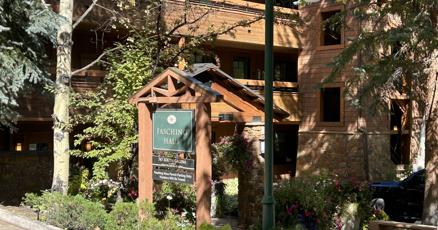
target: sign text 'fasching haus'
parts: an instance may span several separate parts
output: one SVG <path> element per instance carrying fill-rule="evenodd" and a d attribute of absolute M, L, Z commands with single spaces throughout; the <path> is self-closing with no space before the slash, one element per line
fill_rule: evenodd
<path fill-rule="evenodd" d="M 185 152 L 193 152 L 193 110 L 158 110 L 153 113 L 153 149 L 156 150 L 170 151 Z"/>

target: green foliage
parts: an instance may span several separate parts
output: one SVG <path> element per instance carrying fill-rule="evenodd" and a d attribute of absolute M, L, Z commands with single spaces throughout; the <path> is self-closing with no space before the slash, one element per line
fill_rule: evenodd
<path fill-rule="evenodd" d="M 157 214 L 153 205 L 147 202 L 143 202 L 139 204 L 132 202 L 116 202 L 112 209 L 108 214 L 101 203 L 87 200 L 80 195 L 72 196 L 66 196 L 59 193 L 53 193 L 45 192 L 40 196 L 33 194 L 27 194 L 24 200 L 24 204 L 30 206 L 36 210 L 39 210 L 43 221 L 61 228 L 77 230 L 93 230 L 97 228 L 104 230 L 160 230 L 179 230 L 192 229 L 195 227 L 181 217 L 169 212 L 160 219 L 156 218 Z"/>
<path fill-rule="evenodd" d="M 148 50 L 148 39 L 143 37 L 138 37 L 137 39 L 124 45 L 119 44 L 119 47 L 124 47 L 110 56 L 111 66 L 102 86 L 96 91 L 83 94 L 75 94 L 72 103 L 73 109 L 81 112 L 75 114 L 72 118 L 74 125 L 84 125 L 88 126 L 79 134 L 75 136 L 75 146 L 80 147 L 85 141 L 90 141 L 93 147 L 91 151 L 86 152 L 79 149 L 72 151 L 72 154 L 80 157 L 96 159 L 93 170 L 93 175 L 95 179 L 100 180 L 107 178 L 107 168 L 114 163 L 124 163 L 128 161 L 132 158 L 132 150 L 133 144 L 137 142 L 136 125 L 136 110 L 135 106 L 128 103 L 129 97 L 146 83 L 151 78 L 151 56 Z"/>
<path fill-rule="evenodd" d="M 173 210 L 173 212 L 184 217 L 193 223 L 195 222 L 196 197 L 195 190 L 192 185 L 166 182 L 163 182 L 157 185 L 158 189 L 154 194 L 153 198 L 158 215 L 162 217 L 164 216 L 168 209 Z"/>
<path fill-rule="evenodd" d="M 352 64 L 356 75 L 348 78 L 346 92 L 355 106 L 367 106 L 369 111 L 373 109 L 378 109 L 380 104 L 388 99 L 396 91 L 407 93 L 411 98 L 417 100 L 421 107 L 425 105 L 428 81 L 429 77 L 435 77 L 430 68 L 437 57 L 435 52 L 438 48 L 438 38 L 437 15 L 438 3 L 434 0 L 427 0 L 387 1 L 377 4 L 373 1 L 365 0 L 354 1 L 360 4 L 351 9 L 355 19 L 364 22 L 358 35 L 332 62 L 333 71 L 325 81 L 331 81 Z"/>
<path fill-rule="evenodd" d="M 89 201 L 79 195 L 73 196 L 65 196 L 57 192 L 52 193 L 48 192 L 44 192 L 41 196 L 31 195 L 26 194 L 24 201 L 24 204 L 31 206 L 31 207 L 40 211 L 40 216 L 43 221 L 58 227 L 69 229 L 95 229 L 96 227 L 103 228 L 106 221 L 106 211 L 100 203 Z"/>
<path fill-rule="evenodd" d="M 289 181 L 284 181 L 275 187 L 274 194 L 276 201 L 276 221 L 279 227 L 284 228 L 296 227 L 298 225 L 304 226 L 308 229 L 330 229 L 342 227 L 340 216 L 344 213 L 347 203 L 358 203 L 358 214 L 362 220 L 366 220 L 371 214 L 371 209 L 369 206 L 371 198 L 371 194 L 365 185 L 361 185 L 350 181 L 342 181 L 336 178 L 332 178 L 324 174 L 320 176 L 302 176 Z"/>
<path fill-rule="evenodd" d="M 238 181 L 237 177 L 232 179 L 227 179 L 220 182 L 215 182 L 216 204 L 216 217 L 229 216 L 238 216 Z M 223 187 L 218 189 L 218 185 Z"/>
<path fill-rule="evenodd" d="M 0 109 L 0 125 L 12 126 L 18 117 L 17 106 L 17 98 L 25 89 L 33 84 L 48 82 L 48 75 L 43 66 L 47 64 L 47 59 L 45 52 L 46 45 L 50 40 L 54 45 L 56 38 L 56 32 L 60 17 L 41 3 L 43 1 L 25 0 L 18 1 L 14 0 L 1 0 L 0 3 Z"/>
<path fill-rule="evenodd" d="M 117 202 L 114 206 L 112 210 L 108 215 L 108 220 L 106 224 L 105 229 L 123 230 L 136 229 L 136 228 L 138 224 L 138 219 L 139 209 L 138 205 L 132 202 Z"/>
<path fill-rule="evenodd" d="M 115 27 L 123 27 L 125 31 L 129 31 L 125 40 L 120 41 L 116 46 L 105 51 L 109 53 L 106 67 L 108 72 L 102 85 L 94 91 L 73 94 L 71 100 L 71 124 L 82 131 L 74 137 L 75 150 L 70 151 L 72 155 L 83 158 L 87 158 L 94 162 L 92 173 L 94 182 L 108 179 L 108 167 L 118 166 L 118 174 L 116 180 L 121 183 L 121 189 L 127 190 L 129 178 L 135 177 L 135 162 L 137 135 L 137 111 L 135 105 L 129 104 L 128 99 L 143 86 L 147 84 L 156 74 L 168 67 L 173 67 L 182 59 L 190 61 L 194 50 L 201 51 L 204 44 L 212 42 L 217 35 L 227 33 L 240 26 L 244 26 L 261 19 L 257 16 L 253 21 L 243 21 L 225 26 L 213 27 L 204 33 L 199 33 L 197 26 L 193 26 L 190 19 L 178 18 L 173 21 L 167 21 L 165 25 L 161 20 L 164 1 L 154 0 L 141 6 L 145 8 L 141 10 L 130 2 L 124 1 L 117 1 L 117 14 L 110 19 L 120 22 Z M 187 37 L 183 46 L 178 45 L 178 39 L 182 38 L 180 32 L 181 28 L 188 28 L 190 33 Z M 91 142 L 93 147 L 91 151 L 86 152 L 82 147 L 85 142 Z M 190 12 L 192 8 L 191 3 L 185 2 L 184 11 Z M 210 10 L 206 9 L 205 14 L 199 14 L 199 21 L 208 14 Z M 191 13 L 181 15 L 188 17 Z"/>
<path fill-rule="evenodd" d="M 230 170 L 239 171 L 243 172 L 249 168 L 252 168 L 254 161 L 251 150 L 252 146 L 252 142 L 240 135 L 235 135 L 231 136 L 226 136 L 222 137 L 219 143 L 213 144 L 214 154 L 213 164 L 216 170 L 215 174 L 219 174 L 215 177 L 218 177 L 222 175 L 226 172 Z M 231 168 L 228 167 L 231 166 Z"/>
<path fill-rule="evenodd" d="M 71 167 L 71 171 L 73 171 L 70 176 L 69 183 L 68 194 L 73 195 L 84 192 L 88 187 L 89 181 L 89 170 L 83 167 Z"/>

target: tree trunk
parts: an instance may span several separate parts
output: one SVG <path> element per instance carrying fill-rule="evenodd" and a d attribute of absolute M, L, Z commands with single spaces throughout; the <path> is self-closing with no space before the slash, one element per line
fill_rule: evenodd
<path fill-rule="evenodd" d="M 423 223 L 425 224 L 438 226 L 438 127 L 438 108 L 434 107 L 436 108 L 428 119 L 428 123 L 426 127 L 426 167 L 425 194 L 423 212 Z"/>
<path fill-rule="evenodd" d="M 432 76 L 430 80 L 428 96 L 429 104 L 426 115 L 427 115 L 426 132 L 425 155 L 425 166 L 426 171 L 425 184 L 425 193 L 423 211 L 423 223 L 425 224 L 438 226 L 438 127 L 438 77 L 438 72 L 432 71 Z M 438 61 L 435 62 L 434 69 L 438 69 Z"/>
<path fill-rule="evenodd" d="M 69 167 L 69 104 L 70 90 L 71 68 L 72 29 L 73 4 L 73 0 L 60 0 L 60 15 L 65 17 L 65 21 L 63 21 L 58 31 L 57 40 L 57 66 L 55 91 L 54 114 L 53 113 L 54 123 L 53 131 L 54 135 L 54 166 L 52 186 L 52 191 L 58 191 L 66 194 L 68 189 Z"/>

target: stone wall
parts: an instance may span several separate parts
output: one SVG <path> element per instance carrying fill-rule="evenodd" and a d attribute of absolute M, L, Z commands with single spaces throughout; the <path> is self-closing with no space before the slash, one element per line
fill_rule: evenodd
<path fill-rule="evenodd" d="M 389 134 L 367 134 L 367 139 L 364 143 L 364 133 L 332 133 L 326 132 L 322 133 L 316 132 L 301 132 L 299 135 L 299 146 L 297 164 L 297 176 L 309 173 L 319 173 L 324 170 L 328 170 L 328 172 L 336 174 L 344 178 L 355 178 L 361 180 L 366 180 L 366 159 L 364 155 L 364 147 L 367 146 L 369 179 L 372 181 L 394 179 L 396 174 L 396 165 L 390 160 L 389 145 Z"/>
<path fill-rule="evenodd" d="M 261 224 L 262 216 L 262 201 L 264 190 L 263 180 L 264 176 L 264 159 L 260 157 L 259 140 L 263 136 L 264 128 L 263 123 L 251 125 L 251 124 L 244 126 L 243 135 L 251 141 L 253 145 L 252 151 L 254 160 L 251 167 L 244 171 L 239 172 L 238 178 L 239 180 L 239 193 L 238 197 L 239 201 L 239 224 L 246 227 L 253 225 Z"/>
<path fill-rule="evenodd" d="M 53 157 L 52 153 L 37 153 L 16 152 L 12 153 L 0 153 L 0 203 L 7 204 L 19 204 L 21 201 L 25 193 L 32 192 L 38 192 L 45 189 L 49 189 L 51 186 L 53 166 Z"/>
<path fill-rule="evenodd" d="M 297 161 L 297 176 L 309 173 L 319 173 L 324 170 L 327 170 L 331 173 L 335 173 L 343 177 L 354 177 L 360 179 L 364 179 L 364 159 L 361 146 L 362 146 L 362 142 L 361 135 L 357 134 L 317 133 L 308 133 L 304 132 L 299 134 L 299 147 Z"/>

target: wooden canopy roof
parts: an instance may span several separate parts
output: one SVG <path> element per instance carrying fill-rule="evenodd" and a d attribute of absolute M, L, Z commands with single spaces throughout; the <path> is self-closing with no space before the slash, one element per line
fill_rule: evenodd
<path fill-rule="evenodd" d="M 222 102 L 234 108 L 241 113 L 246 114 L 246 116 L 261 116 L 264 112 L 264 98 L 249 88 L 237 81 L 213 64 L 209 63 L 202 63 L 198 64 L 194 64 L 190 71 L 183 71 L 177 68 L 173 67 L 168 68 L 152 80 L 129 99 L 130 103 L 138 103 L 140 102 L 162 104 L 183 103 L 209 103 Z M 277 120 L 281 120 L 289 115 L 288 113 L 277 106 L 273 105 L 274 117 Z"/>

